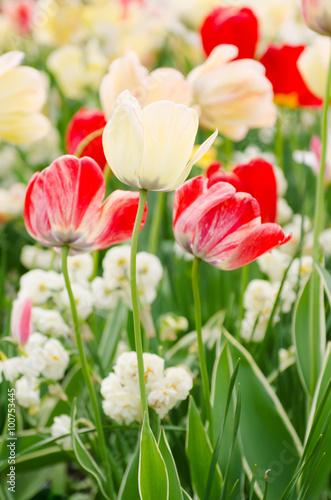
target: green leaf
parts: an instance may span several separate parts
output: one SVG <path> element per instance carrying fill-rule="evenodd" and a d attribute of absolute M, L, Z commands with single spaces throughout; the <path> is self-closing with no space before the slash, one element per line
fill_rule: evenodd
<path fill-rule="evenodd" d="M 193 500 L 191 496 L 183 489 L 181 490 L 183 495 L 183 500 Z"/>
<path fill-rule="evenodd" d="M 54 471 L 53 467 L 45 467 L 33 472 L 29 471 L 23 471 L 18 474 L 16 470 L 15 485 L 15 492 L 13 495 L 14 498 L 21 500 L 30 500 L 36 496 L 42 489 L 46 482 L 49 481 L 52 476 Z M 6 490 L 8 488 L 8 484 L 3 486 Z"/>
<path fill-rule="evenodd" d="M 331 306 L 331 276 L 329 272 L 317 261 L 315 261 L 315 264 L 318 271 L 322 279 L 324 286 L 325 291 L 327 295 L 329 301 Z"/>
<path fill-rule="evenodd" d="M 169 484 L 166 466 L 146 417 L 145 415 L 141 432 L 140 449 L 139 472 L 139 489 L 141 500 L 169 500 Z"/>
<path fill-rule="evenodd" d="M 90 474 L 96 481 L 101 491 L 105 498 L 109 500 L 114 500 L 108 495 L 107 490 L 106 479 L 103 472 L 99 467 L 93 458 L 84 445 L 75 427 L 76 405 L 76 400 L 73 405 L 71 416 L 71 433 L 73 449 L 78 462 L 84 470 Z"/>
<path fill-rule="evenodd" d="M 130 459 L 125 472 L 120 488 L 118 495 L 118 500 L 124 500 L 128 499 L 133 500 L 140 500 L 138 485 L 139 461 L 139 455 L 140 449 L 138 444 L 135 450 Z"/>
<path fill-rule="evenodd" d="M 311 452 L 319 436 L 323 432 L 323 428 L 330 414 L 331 408 L 331 393 L 329 385 L 331 378 L 331 341 L 328 344 L 322 371 L 317 386 L 313 400 L 308 422 L 306 442 L 309 439 L 306 455 Z M 331 473 L 331 423 L 324 430 L 324 439 L 315 459 L 317 464 L 325 452 L 327 452 L 317 471 L 307 493 L 308 500 L 319 500 L 321 492 Z M 309 472 L 307 468 L 303 474 L 302 481 L 306 479 Z M 324 392 L 328 389 L 327 393 Z"/>
<path fill-rule="evenodd" d="M 314 338 L 310 340 L 310 297 L 311 277 L 306 284 L 296 304 L 294 311 L 292 329 L 293 337 L 293 341 L 296 348 L 296 353 L 298 370 L 303 386 L 310 395 L 313 396 L 322 365 L 325 348 L 326 338 L 323 293 L 323 286 L 320 287 L 320 312 L 318 324 L 314 326 Z"/>
<path fill-rule="evenodd" d="M 101 337 L 98 349 L 98 354 L 101 361 L 104 369 L 106 372 L 109 371 L 112 362 L 115 355 L 116 349 L 123 327 L 125 321 L 127 317 L 127 307 L 121 302 L 119 302 L 115 310 L 111 312 L 106 322 L 106 324 Z"/>
<path fill-rule="evenodd" d="M 261 493 L 265 486 L 265 471 L 271 469 L 268 475 L 268 500 L 279 500 L 282 494 L 294 473 L 302 451 L 301 443 L 291 423 L 275 393 L 248 351 L 225 330 L 224 334 L 228 342 L 234 364 L 240 356 L 241 360 L 237 380 L 240 384 L 242 399 L 241 403 L 240 434 L 244 457 L 244 461 L 250 470 L 257 464 L 256 475 L 256 480 Z"/>
<path fill-rule="evenodd" d="M 198 410 L 192 397 L 190 397 L 187 434 L 186 439 L 186 451 L 191 472 L 192 482 L 199 499 L 204 499 L 213 452 L 208 436 L 203 426 Z M 213 480 L 210 498 L 220 498 L 222 483 L 222 476 L 219 468 L 217 465 Z"/>
<path fill-rule="evenodd" d="M 169 481 L 169 500 L 183 500 L 183 496 L 181 490 L 180 482 L 175 462 L 170 448 L 166 437 L 165 432 L 163 427 L 161 427 L 159 442 L 159 448 L 165 462 L 167 470 Z"/>

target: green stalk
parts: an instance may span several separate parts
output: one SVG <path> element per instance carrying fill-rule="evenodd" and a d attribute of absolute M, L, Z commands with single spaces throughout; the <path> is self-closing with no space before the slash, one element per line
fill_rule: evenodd
<path fill-rule="evenodd" d="M 330 56 L 324 102 L 321 127 L 321 134 L 322 146 L 319 172 L 317 182 L 315 204 L 314 232 L 313 235 L 313 259 L 317 261 L 320 259 L 319 241 L 318 240 L 324 224 L 324 184 L 327 148 L 327 136 L 328 114 L 328 110 L 330 102 L 331 86 L 331 56 Z M 316 382 L 317 376 L 317 367 L 318 359 L 314 340 L 315 334 L 315 325 L 319 325 L 319 314 L 320 310 L 319 305 L 320 300 L 319 295 L 320 280 L 317 270 L 313 269 L 311 280 L 310 295 L 310 322 L 309 329 L 310 333 L 309 340 L 309 348 L 312 354 L 312 367 L 311 365 L 312 380 Z M 314 387 L 309 388 L 313 391 Z"/>
<path fill-rule="evenodd" d="M 69 298 L 72 315 L 77 346 L 83 374 L 89 393 L 91 403 L 93 409 L 99 447 L 100 456 L 102 461 L 102 464 L 105 470 L 110 496 L 115 499 L 115 497 L 113 482 L 109 463 L 107 450 L 100 413 L 97 399 L 90 376 L 89 369 L 84 350 L 84 347 L 81 335 L 78 316 L 74 298 L 70 282 L 68 271 L 67 260 L 70 247 L 66 246 L 62 250 L 62 271 L 64 278 Z"/>
<path fill-rule="evenodd" d="M 201 374 L 203 387 L 204 405 L 206 409 L 207 417 L 209 424 L 208 430 L 210 439 L 212 446 L 214 441 L 213 426 L 213 417 L 210 396 L 209 382 L 204 350 L 202 335 L 201 306 L 199 288 L 199 274 L 198 274 L 200 259 L 195 257 L 193 262 L 192 271 L 192 285 L 195 309 L 195 319 L 197 336 L 199 357 Z"/>
<path fill-rule="evenodd" d="M 137 286 L 136 267 L 136 258 L 138 243 L 138 238 L 146 201 L 147 197 L 147 191 L 143 189 L 140 190 L 139 204 L 133 231 L 131 243 L 130 270 L 131 294 L 132 298 L 133 318 L 134 326 L 135 344 L 137 356 L 138 372 L 141 402 L 142 416 L 146 415 L 147 422 L 149 425 L 149 416 L 146 391 L 145 383 L 145 379 L 141 330 L 139 310 L 139 299 Z"/>
<path fill-rule="evenodd" d="M 103 134 L 104 128 L 105 127 L 103 127 L 91 133 L 84 138 L 78 145 L 74 153 L 74 156 L 76 156 L 79 158 L 81 157 L 82 153 L 87 146 L 91 142 L 95 139 Z"/>
<path fill-rule="evenodd" d="M 156 193 L 157 197 L 155 207 L 153 212 L 153 216 L 150 230 L 148 248 L 150 253 L 155 254 L 157 249 L 159 237 L 159 233 L 166 197 L 166 192 L 160 192 Z"/>

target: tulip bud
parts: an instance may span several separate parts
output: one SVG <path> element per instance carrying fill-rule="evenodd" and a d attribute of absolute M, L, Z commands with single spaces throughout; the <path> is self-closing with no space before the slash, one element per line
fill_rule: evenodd
<path fill-rule="evenodd" d="M 327 36 L 331 36 L 331 5 L 329 0 L 302 0 L 302 10 L 304 19 L 308 27 L 319 34 Z"/>
<path fill-rule="evenodd" d="M 12 337 L 23 347 L 27 342 L 32 330 L 31 319 L 32 301 L 28 298 L 18 298 L 13 302 L 13 306 L 11 316 L 11 327 Z"/>

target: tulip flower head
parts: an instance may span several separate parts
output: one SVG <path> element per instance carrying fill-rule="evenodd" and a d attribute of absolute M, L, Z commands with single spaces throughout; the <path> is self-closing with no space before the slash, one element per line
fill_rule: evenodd
<path fill-rule="evenodd" d="M 29 234 L 38 241 L 47 246 L 59 247 L 70 246 L 69 255 L 103 249 L 131 238 L 137 211 L 139 195 L 133 192 L 116 190 L 102 203 L 105 193 L 105 181 L 101 170 L 95 161 L 87 157 L 79 159 L 70 155 L 66 155 L 59 158 L 43 171 L 35 173 L 28 184 L 24 210 L 24 221 Z M 146 218 L 147 209 L 145 208 L 142 226 Z"/>
<path fill-rule="evenodd" d="M 175 194 L 173 217 L 173 226 L 175 238 L 178 244 L 185 250 L 199 258 L 220 269 L 231 270 L 241 267 L 253 261 L 263 254 L 289 241 L 291 235 L 286 237 L 278 224 L 272 223 L 261 224 L 260 208 L 258 202 L 248 193 L 239 192 L 230 184 L 226 182 L 217 182 L 208 189 L 208 180 L 203 175 L 189 180 L 178 189 Z"/>
<path fill-rule="evenodd" d="M 277 202 L 277 183 L 273 166 L 268 162 L 261 158 L 251 160 L 248 164 L 237 165 L 231 172 L 227 172 L 221 169 L 221 165 L 216 162 L 210 166 L 207 172 L 208 183 L 207 187 L 209 188 L 218 181 L 227 182 L 233 185 L 237 191 L 251 194 L 258 202 L 261 210 L 261 219 L 262 223 L 276 221 Z"/>
<path fill-rule="evenodd" d="M 14 300 L 12 309 L 11 318 L 11 328 L 12 336 L 22 347 L 26 344 L 32 331 L 31 315 L 32 307 L 32 303 L 30 298 L 22 298 L 24 297 Z"/>
<path fill-rule="evenodd" d="M 185 180 L 189 174 L 192 167 L 207 151 L 216 137 L 217 131 L 204 142 L 190 161 L 198 126 L 198 115 L 195 110 L 184 105 L 168 101 L 158 101 L 150 104 L 142 110 L 138 102 L 128 91 L 124 91 L 119 98 L 118 105 L 111 119 L 106 125 L 103 136 L 103 145 L 106 158 L 112 171 L 123 183 L 136 188 L 155 191 L 172 191 L 179 187 Z"/>
<path fill-rule="evenodd" d="M 302 10 L 304 19 L 308 27 L 314 31 L 322 35 L 331 36 L 331 5 L 329 0 L 302 0 Z"/>
<path fill-rule="evenodd" d="M 250 58 L 254 58 L 256 47 L 258 40 L 258 22 L 256 17 L 252 10 L 248 8 L 240 8 L 229 6 L 221 6 L 214 9 L 206 18 L 201 28 L 201 35 L 203 47 L 207 57 L 217 45 L 224 44 L 230 44 L 238 47 L 237 59 Z"/>

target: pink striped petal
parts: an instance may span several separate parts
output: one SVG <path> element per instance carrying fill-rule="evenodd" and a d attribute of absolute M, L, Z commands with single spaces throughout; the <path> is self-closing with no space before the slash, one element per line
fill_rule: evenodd
<path fill-rule="evenodd" d="M 48 213 L 49 219 L 53 232 L 63 233 L 63 237 L 57 235 L 62 243 L 66 242 L 67 235 L 78 230 L 80 233 L 84 233 L 89 225 L 95 220 L 96 214 L 102 202 L 105 192 L 105 183 L 103 175 L 99 167 L 95 161 L 90 158 L 86 157 L 79 159 L 70 155 L 65 155 L 54 161 L 46 171 L 46 175 L 44 189 L 45 200 L 48 208 Z"/>
<path fill-rule="evenodd" d="M 232 270 L 243 266 L 253 261 L 263 254 L 289 241 L 292 235 L 285 236 L 280 226 L 274 223 L 266 223 L 257 227 L 241 241 L 227 259 L 214 264 L 218 268 L 226 270 Z"/>
<path fill-rule="evenodd" d="M 11 316 L 11 328 L 12 336 L 21 346 L 25 345 L 32 331 L 31 319 L 32 303 L 29 298 L 22 298 L 14 300 Z"/>
<path fill-rule="evenodd" d="M 88 239 L 93 243 L 94 250 L 99 250 L 124 241 L 131 238 L 138 208 L 139 200 L 139 192 L 116 190 L 111 194 L 100 208 L 96 217 L 94 228 Z M 140 230 L 143 228 L 147 215 L 147 204 L 146 204 Z"/>
<path fill-rule="evenodd" d="M 246 193 L 236 193 L 233 197 L 224 201 L 208 212 L 199 222 L 196 229 L 192 243 L 193 245 L 193 253 L 201 258 L 208 261 L 223 260 L 236 248 L 242 239 L 261 223 L 259 204 L 252 196 Z"/>
<path fill-rule="evenodd" d="M 51 230 L 51 228 L 47 212 L 47 207 L 44 195 L 44 189 L 45 171 L 41 172 L 36 172 L 32 177 L 27 187 L 24 209 L 24 220 L 27 230 L 32 237 L 47 245 L 49 244 L 48 240 Z"/>

